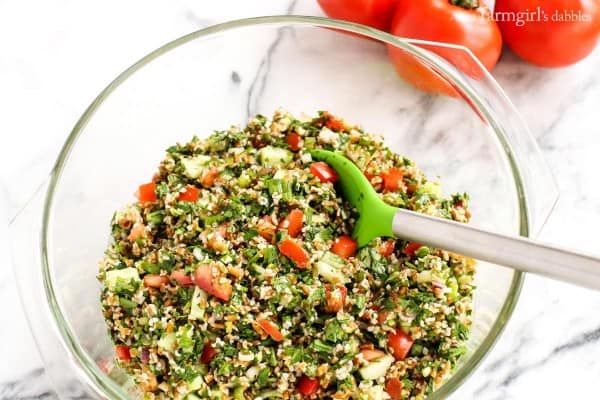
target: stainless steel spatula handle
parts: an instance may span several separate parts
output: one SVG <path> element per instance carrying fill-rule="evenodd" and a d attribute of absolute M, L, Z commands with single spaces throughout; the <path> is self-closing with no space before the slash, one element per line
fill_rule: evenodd
<path fill-rule="evenodd" d="M 395 235 L 400 238 L 404 238 L 429 246 L 440 248 L 477 259 L 513 268 L 522 271 L 540 275 L 585 287 L 600 290 L 600 259 L 595 257 L 574 252 L 520 237 L 513 237 L 491 232 L 460 223 L 400 209 L 394 216 L 392 229 Z"/>

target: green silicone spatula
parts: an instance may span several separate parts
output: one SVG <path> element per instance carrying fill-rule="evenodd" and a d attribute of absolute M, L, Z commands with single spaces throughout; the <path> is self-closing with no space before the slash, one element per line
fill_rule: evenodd
<path fill-rule="evenodd" d="M 354 163 L 340 153 L 322 150 L 309 151 L 314 159 L 325 162 L 335 169 L 339 177 L 337 184 L 342 196 L 356 207 L 360 215 L 353 232 L 353 236 L 361 248 L 377 237 L 395 237 L 450 251 L 519 270 L 546 276 L 550 278 L 600 290 L 600 259 L 523 238 L 503 235 L 442 218 L 437 218 L 407 210 L 393 207 L 384 203 L 370 183 Z"/>

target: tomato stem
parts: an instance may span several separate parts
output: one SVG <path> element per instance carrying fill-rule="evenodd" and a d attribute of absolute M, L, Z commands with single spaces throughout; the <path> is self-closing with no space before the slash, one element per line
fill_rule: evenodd
<path fill-rule="evenodd" d="M 474 9 L 479 7 L 480 5 L 480 1 L 478 0 L 450 0 L 450 3 L 457 6 L 467 9 Z"/>

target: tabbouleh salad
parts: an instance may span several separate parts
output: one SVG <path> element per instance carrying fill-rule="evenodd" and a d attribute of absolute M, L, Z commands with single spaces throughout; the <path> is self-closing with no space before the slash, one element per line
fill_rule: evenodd
<path fill-rule="evenodd" d="M 428 180 L 413 162 L 391 151 L 380 138 L 323 111 L 313 118 L 298 118 L 278 110 L 270 120 L 258 114 L 244 128 L 236 127 L 170 147 L 151 183 L 139 186 L 138 201 L 113 214 L 111 242 L 100 265 L 98 277 L 103 285 L 101 304 L 111 338 L 115 342 L 116 362 L 132 377 L 143 399 L 386 399 L 423 399 L 446 380 L 465 349 L 471 323 L 474 261 L 463 256 L 401 240 L 378 238 L 360 250 L 350 236 L 358 213 L 335 192 L 336 173 L 326 163 L 313 161 L 307 149 L 339 150 L 356 163 L 388 204 L 466 223 L 469 218 L 467 194 L 458 194 L 443 199 L 438 183 Z"/>

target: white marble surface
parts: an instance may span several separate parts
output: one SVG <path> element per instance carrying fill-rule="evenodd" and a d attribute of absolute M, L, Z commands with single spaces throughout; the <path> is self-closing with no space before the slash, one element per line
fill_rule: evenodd
<path fill-rule="evenodd" d="M 286 13 L 322 15 L 313 0 L 248 0 L 211 2 L 171 1 L 90 2 L 58 0 L 34 3 L 4 0 L 0 4 L 0 190 L 0 199 L 6 189 L 7 202 L 2 211 L 10 216 L 44 179 L 61 145 L 76 120 L 95 95 L 119 72 L 149 51 L 174 38 L 209 24 L 242 17 Z M 458 399 L 529 399 L 596 398 L 600 367 L 600 294 L 535 277 L 528 276 L 520 302 L 505 332 L 493 350 L 475 373 L 453 398 Z M 600 254 L 600 189 L 597 172 L 600 168 L 600 77 L 600 51 L 596 51 L 588 60 L 574 67 L 561 70 L 541 70 L 525 65 L 507 51 L 494 74 L 523 114 L 549 162 L 560 186 L 561 198 L 541 237 L 547 241 Z M 0 399 L 54 399 L 55 395 L 43 374 L 43 365 L 37 353 L 20 306 L 6 256 L 4 232 L 0 228 L 0 254 L 5 262 L 0 265 L 0 339 L 2 354 L 0 365 Z"/>

